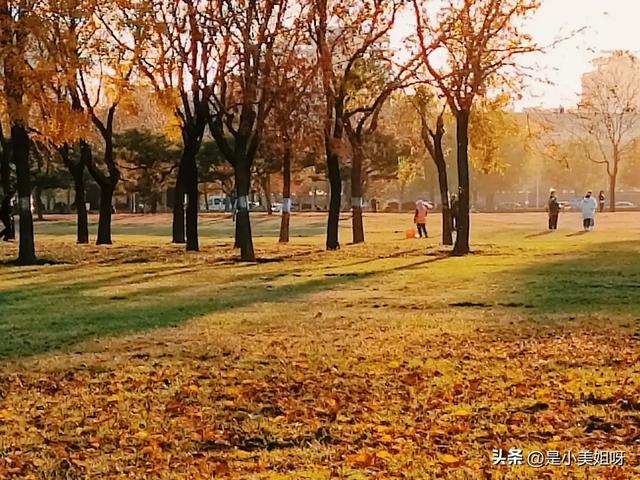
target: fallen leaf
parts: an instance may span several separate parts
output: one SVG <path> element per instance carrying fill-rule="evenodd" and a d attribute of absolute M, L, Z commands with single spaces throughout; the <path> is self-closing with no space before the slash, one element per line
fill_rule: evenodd
<path fill-rule="evenodd" d="M 439 461 L 443 464 L 449 467 L 455 467 L 460 466 L 463 462 L 462 460 L 457 457 L 454 456 L 449 454 L 444 454 L 439 457 Z"/>
<path fill-rule="evenodd" d="M 346 462 L 352 465 L 362 467 L 370 467 L 374 465 L 375 461 L 375 457 L 368 453 L 362 453 L 358 454 L 347 455 Z"/>
<path fill-rule="evenodd" d="M 473 415 L 473 411 L 470 409 L 466 407 L 461 407 L 456 409 L 450 414 L 457 417 L 469 417 Z"/>

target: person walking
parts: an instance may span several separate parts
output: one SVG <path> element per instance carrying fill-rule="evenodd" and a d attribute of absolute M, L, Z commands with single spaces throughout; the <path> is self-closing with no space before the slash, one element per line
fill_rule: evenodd
<path fill-rule="evenodd" d="M 583 221 L 583 225 L 584 231 L 590 231 L 594 228 L 595 222 L 595 214 L 598 208 L 598 204 L 596 200 L 592 195 L 592 191 L 588 191 L 585 196 L 582 200 L 580 205 L 582 213 Z"/>
<path fill-rule="evenodd" d="M 426 203 L 419 199 L 416 203 L 416 207 L 414 215 L 414 222 L 416 225 L 418 232 L 419 238 L 428 238 L 426 226 L 426 220 L 428 213 L 428 208 Z"/>
<path fill-rule="evenodd" d="M 605 201 L 606 199 L 605 194 L 603 190 L 602 189 L 599 193 L 598 198 L 599 208 L 599 212 L 601 213 L 604 211 L 605 207 Z"/>
<path fill-rule="evenodd" d="M 553 231 L 557 230 L 559 213 L 560 213 L 560 206 L 556 196 L 555 190 L 551 189 L 547 208 L 549 217 L 548 226 L 549 230 Z"/>
<path fill-rule="evenodd" d="M 7 194 L 3 199 L 0 205 L 0 220 L 4 227 L 0 233 L 0 237 L 2 237 L 3 241 L 8 241 L 14 239 L 13 232 L 13 214 L 12 199 L 12 195 Z"/>

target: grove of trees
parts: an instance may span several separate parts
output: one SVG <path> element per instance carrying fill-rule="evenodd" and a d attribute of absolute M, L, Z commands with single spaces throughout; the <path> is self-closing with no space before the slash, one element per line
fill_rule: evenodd
<path fill-rule="evenodd" d="M 460 195 L 458 225 L 453 254 L 464 255 L 470 251 L 470 204 L 476 186 L 495 191 L 503 185 L 505 169 L 531 157 L 527 144 L 535 142 L 520 118 L 506 112 L 522 85 L 521 57 L 542 50 L 526 32 L 526 20 L 539 6 L 538 0 L 387 0 L 0 0 L 0 69 L 2 108 L 0 122 L 0 183 L 4 196 L 17 194 L 20 241 L 18 263 L 29 264 L 37 262 L 31 203 L 32 194 L 40 208 L 40 191 L 68 181 L 74 190 L 78 243 L 89 243 L 86 196 L 89 183 L 99 189 L 99 223 L 96 244 L 110 244 L 114 193 L 120 188 L 134 188 L 155 214 L 162 192 L 172 189 L 173 243 L 184 243 L 189 251 L 199 250 L 198 220 L 203 188 L 214 183 L 234 198 L 236 214 L 235 244 L 243 261 L 256 261 L 252 238 L 249 196 L 254 184 L 271 193 L 271 176 L 281 176 L 282 216 L 279 241 L 288 242 L 293 175 L 310 169 L 325 176 L 330 186 L 326 238 L 327 250 L 339 249 L 338 224 L 346 186 L 352 214 L 353 243 L 365 242 L 364 198 L 373 181 L 394 177 L 407 184 L 422 176 L 438 192 L 443 216 L 443 245 L 453 245 L 449 191 Z M 605 165 L 610 178 L 612 206 L 621 163 L 636 144 L 630 132 L 636 119 L 636 82 L 612 86 L 598 78 L 578 112 L 579 122 L 595 150 L 587 149 L 589 160 Z"/>

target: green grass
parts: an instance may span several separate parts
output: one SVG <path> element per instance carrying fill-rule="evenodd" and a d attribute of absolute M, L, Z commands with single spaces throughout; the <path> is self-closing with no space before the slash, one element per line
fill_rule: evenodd
<path fill-rule="evenodd" d="M 168 241 L 170 217 L 115 217 L 113 246 L 75 246 L 72 224 L 58 219 L 38 224 L 38 253 L 49 265 L 21 268 L 11 264 L 16 245 L 0 246 L 0 478 L 120 478 L 125 471 L 130 478 L 210 478 L 214 475 L 246 479 L 424 478 L 639 478 L 636 462 L 621 473 L 611 469 L 551 468 L 538 470 L 494 468 L 487 459 L 493 447 L 627 450 L 630 463 L 637 440 L 640 381 L 637 343 L 640 336 L 640 215 L 629 213 L 599 215 L 597 231 L 580 235 L 578 215 L 563 214 L 560 232 L 544 232 L 545 214 L 474 215 L 472 256 L 450 257 L 437 240 L 405 240 L 404 231 L 411 226 L 411 215 L 367 215 L 367 244 L 349 245 L 349 217 L 343 218 L 340 252 L 324 252 L 324 215 L 293 216 L 291 245 L 277 245 L 278 218 L 255 217 L 257 254 L 269 263 L 240 264 L 230 239 L 234 227 L 228 219 L 205 215 L 201 223 L 201 252 L 188 254 Z M 430 233 L 438 232 L 438 218 L 429 218 Z M 530 406 L 543 404 L 542 411 L 529 413 Z"/>
<path fill-rule="evenodd" d="M 294 217 L 293 236 L 314 232 L 312 237 L 295 237 L 291 247 L 277 245 L 274 238 L 279 219 L 262 216 L 253 221 L 259 255 L 278 261 L 259 265 L 241 265 L 230 261 L 237 255 L 230 247 L 231 222 L 226 218 L 208 217 L 201 223 L 202 253 L 185 255 L 180 247 L 168 245 L 161 232 L 169 233 L 168 216 L 148 225 L 149 217 L 120 217 L 114 225 L 114 247 L 77 246 L 70 243 L 74 226 L 67 220 L 38 223 L 38 244 L 43 258 L 64 264 L 25 268 L 0 265 L 0 357 L 20 357 L 71 346 L 99 336 L 180 324 L 194 317 L 258 305 L 302 302 L 313 293 L 336 292 L 336 297 L 364 301 L 373 308 L 387 305 L 429 308 L 484 308 L 507 307 L 543 313 L 614 312 L 638 313 L 640 288 L 640 243 L 634 239 L 638 233 L 627 225 L 637 223 L 635 215 L 620 215 L 601 220 L 601 230 L 580 236 L 571 231 L 537 234 L 543 215 L 478 215 L 474 223 L 474 254 L 466 258 L 448 258 L 434 237 L 426 242 L 402 239 L 409 218 L 396 215 L 380 215 L 367 218 L 370 240 L 366 245 L 346 246 L 338 253 L 322 252 L 323 216 Z M 348 240 L 348 219 L 344 219 L 342 236 L 344 245 Z M 0 258 L 11 259 L 11 247 L 3 246 Z"/>

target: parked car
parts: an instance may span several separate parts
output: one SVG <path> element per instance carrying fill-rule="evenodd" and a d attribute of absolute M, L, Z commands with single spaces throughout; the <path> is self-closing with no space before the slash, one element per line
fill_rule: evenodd
<path fill-rule="evenodd" d="M 636 205 L 631 202 L 627 201 L 617 201 L 615 205 L 617 209 L 618 208 L 624 209 L 627 208 L 636 208 Z"/>
<path fill-rule="evenodd" d="M 226 197 L 222 196 L 218 196 L 210 195 L 207 200 L 208 200 L 208 211 L 225 211 L 227 208 L 227 201 Z"/>

